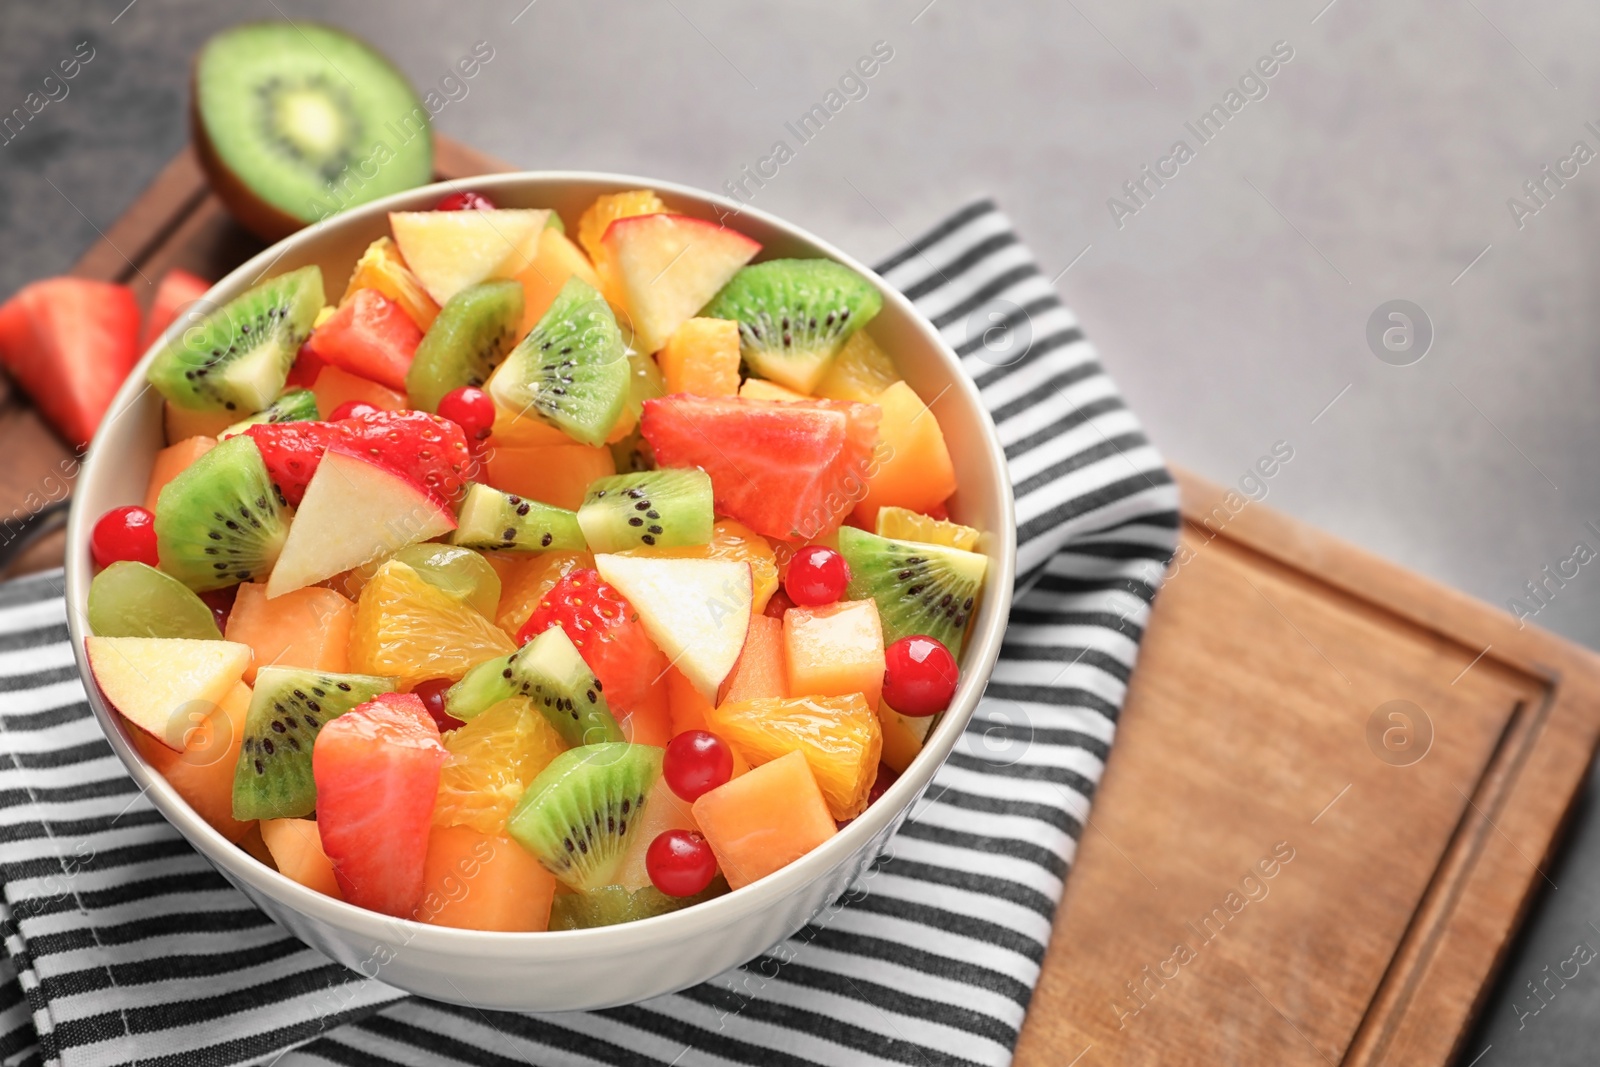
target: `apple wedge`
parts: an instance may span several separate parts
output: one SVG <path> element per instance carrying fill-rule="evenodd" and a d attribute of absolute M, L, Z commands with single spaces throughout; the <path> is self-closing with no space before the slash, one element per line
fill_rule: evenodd
<path fill-rule="evenodd" d="M 392 232 L 406 264 L 437 304 L 444 305 L 448 299 L 467 287 L 492 278 L 509 278 L 526 270 L 537 255 L 541 231 L 546 227 L 550 212 L 544 209 L 498 209 L 492 210 L 391 212 L 389 216 Z"/>
<path fill-rule="evenodd" d="M 613 277 L 632 322 L 638 350 L 650 354 L 660 349 L 679 326 L 697 313 L 762 248 L 759 243 L 735 231 L 712 222 L 681 215 L 653 214 L 619 218 L 608 227 L 602 241 Z"/>
<path fill-rule="evenodd" d="M 357 566 L 387 557 L 406 545 L 427 540 L 455 529 L 457 523 L 448 507 L 430 492 L 406 478 L 339 445 L 328 448 L 309 482 L 267 586 L 268 599 L 314 584 Z"/>
<path fill-rule="evenodd" d="M 203 723 L 240 681 L 254 654 L 248 645 L 220 640 L 171 638 L 89 637 L 85 641 L 91 671 L 106 700 L 127 720 L 175 752 L 184 750 L 186 733 Z"/>
<path fill-rule="evenodd" d="M 749 564 L 735 561 L 686 558 L 641 558 L 610 554 L 596 555 L 594 564 L 602 579 L 613 586 L 633 606 L 649 637 L 707 700 L 714 702 L 720 685 L 732 669 L 744 645 L 750 621 L 753 592 Z"/>

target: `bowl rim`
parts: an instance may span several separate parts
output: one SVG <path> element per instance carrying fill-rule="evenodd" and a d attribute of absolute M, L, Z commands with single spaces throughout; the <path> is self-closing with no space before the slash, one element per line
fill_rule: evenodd
<path fill-rule="evenodd" d="M 412 210 L 432 196 L 468 186 L 486 191 L 537 184 L 584 184 L 653 189 L 667 199 L 714 211 L 724 224 L 746 215 L 870 279 L 888 303 L 894 304 L 944 364 L 953 381 L 951 388 L 979 415 L 987 462 L 1006 518 L 1002 529 L 987 532 L 995 539 L 984 595 L 995 607 L 984 628 L 975 627 L 965 650 L 969 666 L 949 707 L 909 767 L 866 811 L 817 848 L 777 871 L 737 890 L 679 911 L 612 926 L 563 931 L 494 932 L 435 925 L 372 911 L 314 891 L 260 862 L 207 823 L 135 749 L 95 683 L 87 659 L 85 602 L 93 569 L 87 546 L 94 519 L 74 502 L 68 519 L 65 558 L 65 599 L 74 657 L 91 709 L 121 763 L 169 823 L 232 882 L 243 882 L 292 912 L 381 945 L 399 938 L 407 946 L 442 955 L 473 953 L 498 958 L 525 957 L 536 951 L 546 962 L 627 951 L 711 931 L 774 905 L 850 861 L 872 838 L 899 821 L 948 757 L 973 715 L 994 668 L 1008 620 L 1015 576 L 1016 524 L 1012 487 L 998 433 L 975 385 L 935 326 L 901 293 L 868 266 L 805 229 L 762 210 L 692 186 L 634 175 L 586 170 L 524 170 L 445 180 L 394 194 L 332 215 L 267 247 L 216 282 L 200 299 L 220 304 L 260 281 L 288 252 L 316 246 L 326 229 L 355 228 L 393 210 Z M 114 397 L 106 424 L 125 413 L 148 387 L 144 375 L 153 356 L 181 324 L 175 323 L 149 346 Z M 101 463 L 115 464 L 117 456 L 105 458 L 104 433 L 96 432 L 77 475 L 86 484 Z"/>

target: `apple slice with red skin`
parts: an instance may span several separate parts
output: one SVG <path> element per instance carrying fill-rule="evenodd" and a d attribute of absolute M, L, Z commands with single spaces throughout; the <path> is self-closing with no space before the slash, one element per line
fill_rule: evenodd
<path fill-rule="evenodd" d="M 653 353 L 662 347 L 677 328 L 703 308 L 732 277 L 762 249 L 759 243 L 740 233 L 713 222 L 682 215 L 654 214 L 619 218 L 608 227 L 601 241 L 609 255 L 611 269 L 633 324 L 636 350 Z"/>
<path fill-rule="evenodd" d="M 201 724 L 240 681 L 253 656 L 249 646 L 235 642 L 208 639 L 109 637 L 86 637 L 86 650 L 92 675 L 109 703 L 129 722 L 174 751 L 184 750 L 187 733 Z"/>

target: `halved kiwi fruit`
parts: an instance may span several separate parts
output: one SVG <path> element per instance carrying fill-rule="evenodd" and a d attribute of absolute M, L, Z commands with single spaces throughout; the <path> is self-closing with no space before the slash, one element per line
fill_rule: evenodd
<path fill-rule="evenodd" d="M 860 274 L 828 259 L 779 259 L 741 268 L 703 311 L 701 316 L 738 321 L 743 359 L 755 374 L 810 395 L 845 341 L 881 310 L 882 296 L 875 286 Z"/>
<path fill-rule="evenodd" d="M 891 540 L 846 525 L 839 530 L 839 549 L 848 564 L 850 577 L 845 596 L 851 600 L 874 599 L 878 606 L 886 645 L 909 635 L 927 635 L 939 640 L 958 657 L 989 560 L 984 555 L 941 545 Z"/>
<path fill-rule="evenodd" d="M 570 277 L 545 315 L 491 376 L 486 389 L 500 409 L 517 414 L 532 413 L 582 443 L 595 446 L 603 444 L 621 415 L 630 387 L 630 369 L 625 346 L 613 312 L 597 291 L 578 277 Z"/>
<path fill-rule="evenodd" d="M 248 416 L 268 407 L 283 389 L 290 368 L 325 300 L 321 269 L 312 265 L 269 279 L 227 303 L 172 339 L 154 358 L 146 376 L 153 387 L 177 408 Z"/>
<path fill-rule="evenodd" d="M 714 524 L 712 484 L 706 472 L 691 468 L 641 472 L 600 478 L 590 485 L 576 518 L 591 552 L 610 553 L 645 547 L 675 547 L 709 544 Z"/>
<path fill-rule="evenodd" d="M 238 25 L 212 37 L 197 56 L 193 77 L 192 135 L 201 162 L 220 198 L 244 225 L 269 243 L 343 209 L 430 182 L 433 160 L 430 114 L 404 76 L 384 57 L 361 40 L 322 24 L 286 20 Z"/>
<path fill-rule="evenodd" d="M 228 438 L 201 456 L 163 488 L 157 500 L 154 523 L 160 568 L 198 593 L 268 576 L 286 539 L 291 513 L 279 498 L 255 442 L 248 434 Z"/>
<path fill-rule="evenodd" d="M 456 530 L 450 534 L 450 544 L 486 552 L 528 553 L 547 551 L 582 551 L 585 547 L 584 535 L 575 512 L 511 494 L 479 483 L 472 483 L 459 511 Z"/>
<path fill-rule="evenodd" d="M 515 343 L 523 314 L 524 296 L 521 284 L 512 280 L 494 280 L 470 286 L 448 300 L 417 347 L 405 380 L 410 403 L 420 410 L 434 412 L 443 396 L 461 386 L 481 386 Z"/>
<path fill-rule="evenodd" d="M 653 746 L 615 742 L 580 746 L 558 755 L 528 786 L 507 820 L 507 832 L 569 888 L 583 892 L 611 884 L 661 769 L 663 750 Z"/>
<path fill-rule="evenodd" d="M 558 894 L 554 899 L 548 929 L 553 930 L 583 929 L 635 921 L 677 911 L 727 893 L 730 887 L 719 873 L 706 889 L 690 897 L 673 897 L 650 885 L 633 891 L 619 885 L 601 887 L 584 892 Z"/>
<path fill-rule="evenodd" d="M 553 626 L 533 638 L 513 653 L 477 664 L 445 692 L 445 710 L 462 721 L 470 720 L 501 701 L 518 695 L 530 698 L 567 744 L 577 746 L 624 740 L 621 730 L 610 711 L 601 685 L 561 626 Z"/>
<path fill-rule="evenodd" d="M 312 770 L 313 745 L 318 732 L 327 721 L 396 687 L 393 678 L 352 674 L 325 673 L 302 669 L 265 666 L 257 672 L 233 783 L 232 806 L 235 819 L 296 818 L 313 814 L 316 796 Z"/>

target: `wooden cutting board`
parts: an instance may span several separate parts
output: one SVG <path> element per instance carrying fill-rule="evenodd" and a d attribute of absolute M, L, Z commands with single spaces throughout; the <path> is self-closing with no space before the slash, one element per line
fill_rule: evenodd
<path fill-rule="evenodd" d="M 1023 1065 L 1113 1064 L 1440 1065 L 1450 1061 L 1536 888 L 1593 752 L 1600 727 L 1600 657 L 1265 509 L 1180 473 L 1185 521 L 1180 561 L 1158 600 L 1119 726 L 1117 743 L 1088 822 L 1017 1053 Z M 145 301 L 164 270 L 176 266 L 216 279 L 261 246 L 231 223 L 185 151 L 77 264 L 76 274 L 132 283 Z M 19 397 L 6 397 L 0 417 L 0 516 L 40 502 L 73 459 Z M 446 140 L 439 143 L 439 176 L 457 178 L 508 167 Z M 23 563 L 35 568 L 59 561 L 60 542 L 41 544 Z"/>

